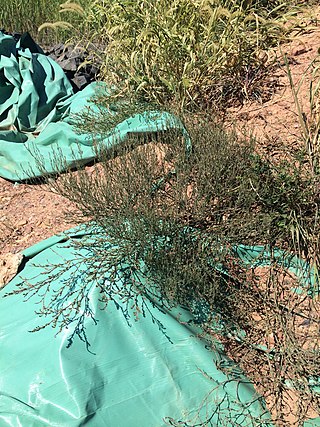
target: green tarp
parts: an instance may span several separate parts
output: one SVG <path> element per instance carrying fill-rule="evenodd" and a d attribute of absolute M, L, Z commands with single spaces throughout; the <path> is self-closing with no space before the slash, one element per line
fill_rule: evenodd
<path fill-rule="evenodd" d="M 17 181 L 40 176 L 44 173 L 42 168 L 51 173 L 61 170 L 61 165 L 71 167 L 78 161 L 87 162 L 93 160 L 96 156 L 92 138 L 86 134 L 77 134 L 74 128 L 75 115 L 85 108 L 97 109 L 90 99 L 95 95 L 108 92 L 107 86 L 101 82 L 92 83 L 80 92 L 73 94 L 73 89 L 60 66 L 52 59 L 44 55 L 36 44 L 29 38 L 23 38 L 18 42 L 11 36 L 3 34 L 0 30 L 0 176 L 8 179 Z M 177 119 L 168 113 L 155 111 L 143 114 L 137 114 L 119 124 L 109 136 L 100 136 L 95 139 L 95 143 L 101 143 L 104 147 L 108 148 L 122 140 L 130 133 L 155 132 L 173 127 L 180 128 L 181 124 Z M 53 159 L 57 153 L 63 153 L 63 160 L 60 165 Z M 41 164 L 38 168 L 38 162 L 41 158 Z"/>
<path fill-rule="evenodd" d="M 140 315 L 136 322 L 132 310 L 129 325 L 119 306 L 112 304 L 105 310 L 100 310 L 103 305 L 99 300 L 99 289 L 92 283 L 86 284 L 90 289 L 88 302 L 98 323 L 94 323 L 90 317 L 85 319 L 86 334 L 91 345 L 89 353 L 81 339 L 75 339 L 72 345 L 67 349 L 68 341 L 73 325 L 55 336 L 56 330 L 46 329 L 33 333 L 28 332 L 42 323 L 34 311 L 39 310 L 37 295 L 24 303 L 20 294 L 2 298 L 4 293 L 12 291 L 19 282 L 26 280 L 33 284 L 40 280 L 50 279 L 48 264 L 64 264 L 70 260 L 78 257 L 68 238 L 56 236 L 24 251 L 25 263 L 23 270 L 0 292 L 0 341 L 1 345 L 0 362 L 0 426 L 20 427 L 63 426 L 158 427 L 168 425 L 191 426 L 271 426 L 262 399 L 256 393 L 252 385 L 235 364 L 228 359 L 218 343 L 211 345 L 199 337 L 197 328 L 190 313 L 180 307 L 168 312 L 159 302 L 147 301 L 146 316 Z M 64 281 L 77 276 L 74 268 L 70 267 L 67 273 L 53 284 L 58 290 Z M 84 233 L 72 231 L 67 234 L 75 239 L 86 238 Z M 82 286 L 81 275 L 73 286 Z M 164 330 L 159 327 L 154 318 L 162 323 Z M 121 290 L 122 282 L 120 278 L 117 283 Z"/>
<path fill-rule="evenodd" d="M 141 314 L 136 322 L 133 306 L 129 311 L 129 319 L 123 315 L 124 301 L 120 299 L 108 305 L 106 311 L 100 299 L 99 289 L 94 281 L 84 283 L 89 267 L 86 263 L 87 249 L 79 248 L 78 243 L 92 238 L 92 230 L 87 225 L 53 237 L 25 250 L 23 269 L 0 293 L 0 346 L 0 427 L 77 426 L 158 427 L 168 425 L 183 427 L 206 426 L 272 426 L 262 398 L 258 396 L 250 382 L 240 370 L 225 354 L 221 343 L 199 337 L 200 330 L 196 319 L 187 311 L 181 307 L 169 310 L 159 300 L 144 298 L 146 317 Z M 48 280 L 53 286 L 47 296 L 49 300 L 67 282 L 66 295 L 70 292 L 70 298 L 56 298 L 56 309 L 72 300 L 74 287 L 87 286 L 89 299 L 88 303 L 96 322 L 89 316 L 85 317 L 83 327 L 90 345 L 89 350 L 77 336 L 70 347 L 70 336 L 76 326 L 72 323 L 58 334 L 58 328 L 47 328 L 34 333 L 29 332 L 48 320 L 40 318 L 35 312 L 42 308 L 38 305 L 39 294 L 25 301 L 20 293 L 4 297 L 22 283 L 34 285 Z M 263 265 L 268 263 L 268 254 L 260 247 L 241 246 L 234 249 L 246 263 Z M 113 285 L 118 287 L 120 296 L 124 281 L 120 275 Z M 305 422 L 306 427 L 319 426 L 320 422 L 319 418 Z M 293 260 L 292 269 L 299 274 L 300 264 Z M 71 263 L 62 275 L 55 274 L 69 262 Z M 53 275 L 50 267 L 55 265 L 59 266 Z M 80 314 L 85 311 L 83 304 L 78 310 Z M 278 257 L 281 263 L 283 258 L 279 252 Z M 81 260 L 80 265 L 76 265 L 77 260 Z"/>

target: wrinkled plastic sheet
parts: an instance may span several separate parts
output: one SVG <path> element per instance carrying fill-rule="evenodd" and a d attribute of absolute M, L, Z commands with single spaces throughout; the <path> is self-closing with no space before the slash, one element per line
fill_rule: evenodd
<path fill-rule="evenodd" d="M 41 176 L 45 173 L 55 173 L 65 168 L 92 161 L 96 156 L 96 145 L 110 148 L 122 141 L 131 133 L 149 133 L 163 131 L 172 128 L 182 128 L 181 122 L 169 113 L 157 111 L 134 115 L 121 123 L 107 136 L 96 136 L 94 143 L 91 135 L 77 133 L 75 127 L 76 115 L 85 109 L 97 112 L 97 108 L 92 101 L 92 96 L 110 93 L 107 85 L 101 82 L 92 83 L 81 91 L 74 94 L 70 83 L 60 66 L 52 59 L 43 54 L 40 48 L 29 38 L 24 37 L 17 42 L 12 36 L 0 32 L 0 176 L 11 180 L 18 181 Z M 60 162 L 55 158 L 62 152 L 62 158 Z"/>
<path fill-rule="evenodd" d="M 180 307 L 169 311 L 155 301 L 147 301 L 148 313 L 135 321 L 133 312 L 128 325 L 122 311 L 112 303 L 104 310 L 100 301 L 98 288 L 92 285 L 89 294 L 89 304 L 98 323 L 94 323 L 90 317 L 85 320 L 86 334 L 90 343 L 89 352 L 81 339 L 75 339 L 72 345 L 68 346 L 72 325 L 56 335 L 57 329 L 46 328 L 34 333 L 28 332 L 41 324 L 41 319 L 35 313 L 39 308 L 36 296 L 25 302 L 20 294 L 3 297 L 22 281 L 34 282 L 49 278 L 48 265 L 65 263 L 78 255 L 69 239 L 83 239 L 85 234 L 76 230 L 65 235 L 55 236 L 26 250 L 24 268 L 0 293 L 0 341 L 1 345 L 0 362 L 0 426 L 20 427 L 63 426 L 158 427 L 168 425 L 174 420 L 184 426 L 206 425 L 211 426 L 271 426 L 262 398 L 258 396 L 250 382 L 234 363 L 226 357 L 219 343 L 209 343 L 198 336 L 199 331 L 190 313 Z M 75 273 L 71 267 L 67 276 L 61 277 L 55 284 L 56 290 Z M 164 332 L 152 318 L 159 320 L 164 327 Z"/>
<path fill-rule="evenodd" d="M 131 312 L 129 325 L 118 306 L 110 305 L 105 311 L 99 299 L 98 288 L 92 284 L 86 284 L 90 289 L 89 302 L 97 324 L 90 317 L 85 320 L 86 333 L 90 344 L 89 351 L 81 340 L 77 339 L 69 346 L 72 325 L 56 335 L 57 329 L 47 328 L 34 333 L 28 332 L 41 324 L 41 319 L 35 313 L 39 308 L 37 295 L 26 302 L 20 294 L 3 297 L 21 283 L 35 284 L 39 280 L 51 280 L 48 266 L 65 264 L 84 257 L 74 243 L 89 238 L 92 231 L 87 228 L 81 229 L 77 228 L 43 241 L 25 250 L 23 267 L 19 274 L 0 292 L 0 340 L 1 344 L 0 363 L 0 426 L 91 426 L 146 427 L 171 425 L 188 426 L 272 426 L 263 401 L 255 391 L 251 383 L 233 362 L 226 356 L 220 343 L 199 338 L 200 329 L 190 313 L 180 307 L 168 310 L 153 299 L 147 302 L 149 313 L 145 317 L 140 314 L 138 321 L 134 321 L 135 315 Z M 268 253 L 263 253 L 263 247 L 241 246 L 235 249 L 247 263 L 265 265 L 268 261 Z M 67 273 L 55 280 L 54 289 L 58 290 L 64 282 L 77 275 L 71 265 Z M 305 421 L 304 427 L 320 426 L 320 418 Z M 163 332 L 154 321 L 155 317 L 164 326 Z M 300 267 L 299 263 L 293 267 L 296 273 Z M 82 286 L 81 275 L 77 286 Z M 121 280 L 118 284 L 120 290 L 122 285 Z"/>

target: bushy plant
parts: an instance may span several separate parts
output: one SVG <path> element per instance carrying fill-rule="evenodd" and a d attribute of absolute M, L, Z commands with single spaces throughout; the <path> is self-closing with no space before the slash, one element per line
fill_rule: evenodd
<path fill-rule="evenodd" d="M 249 97 L 260 97 L 259 83 L 265 74 L 265 67 L 268 56 L 261 53 L 266 49 L 277 44 L 291 29 L 283 24 L 293 12 L 293 6 L 277 1 L 273 2 L 228 0 L 213 1 L 205 0 L 162 0 L 158 1 L 144 0 L 139 2 L 106 0 L 94 0 L 82 12 L 82 32 L 87 40 L 94 45 L 93 53 L 101 64 L 101 77 L 111 85 L 117 86 L 117 93 L 135 95 L 148 101 L 155 101 L 159 104 L 170 102 L 176 104 L 180 110 L 225 105 L 227 101 Z M 64 5 L 64 10 L 80 12 L 72 2 Z"/>
<path fill-rule="evenodd" d="M 319 398 L 317 392 L 319 368 L 318 348 L 319 318 L 319 305 L 316 298 L 318 258 L 313 257 L 310 248 L 316 248 L 319 242 L 319 196 L 313 174 L 308 174 L 302 162 L 274 165 L 255 154 L 254 141 L 240 140 L 236 134 L 228 134 L 220 127 L 198 115 L 187 124 L 192 144 L 191 150 L 186 147 L 184 138 L 176 131 L 158 134 L 149 140 L 140 136 L 133 137 L 115 151 L 97 147 L 98 163 L 93 167 L 61 175 L 57 181 L 50 181 L 51 188 L 75 203 L 78 209 L 75 220 L 84 221 L 91 219 L 93 228 L 99 231 L 96 237 L 80 244 L 87 251 L 86 264 L 90 266 L 83 274 L 81 283 L 95 283 L 107 305 L 119 294 L 126 306 L 135 306 L 139 294 L 158 296 L 166 306 L 182 305 L 192 311 L 205 331 L 222 341 L 229 355 L 237 361 L 267 399 L 276 420 L 286 426 L 286 415 L 292 411 L 292 394 L 299 402 L 296 415 L 300 421 L 306 418 L 310 409 L 319 410 Z M 59 291 L 59 298 L 69 298 L 65 308 L 55 309 L 55 297 L 48 302 L 44 291 L 51 283 L 39 281 L 34 287 L 23 283 L 17 292 L 40 295 L 41 315 L 47 316 L 46 322 L 74 328 L 70 342 L 78 333 L 83 340 L 80 312 L 83 317 L 93 315 L 86 311 L 85 300 L 89 289 L 64 286 Z M 121 270 L 120 265 L 124 268 L 126 284 L 121 291 L 113 284 Z M 71 267 L 67 265 L 55 271 L 54 265 L 49 279 Z M 101 282 L 102 277 L 112 278 L 108 287 Z M 71 307 L 68 289 L 72 289 L 74 302 Z M 136 306 L 136 312 L 144 315 L 143 307 Z M 288 267 L 296 266 L 295 272 Z M 300 262 L 295 256 L 303 258 Z M 82 263 L 83 259 L 73 261 Z"/>
<path fill-rule="evenodd" d="M 124 302 L 124 315 L 128 316 L 127 305 L 136 305 L 137 295 L 152 293 L 168 306 L 183 305 L 193 312 L 205 331 L 221 340 L 232 358 L 239 362 L 258 388 L 266 397 L 278 423 L 287 426 L 286 414 L 292 410 L 291 398 L 298 400 L 296 415 L 301 424 L 311 409 L 319 410 L 318 380 L 319 376 L 319 302 L 313 297 L 318 291 L 319 245 L 319 171 L 313 157 L 315 150 L 307 150 L 298 158 L 275 165 L 257 155 L 254 149 L 254 141 L 240 140 L 235 133 L 229 134 L 199 113 L 186 121 L 192 144 L 191 150 L 182 135 L 175 131 L 164 133 L 160 129 L 157 136 L 133 136 L 120 147 L 106 151 L 98 146 L 96 167 L 61 175 L 57 181 L 50 181 L 51 188 L 74 202 L 78 208 L 76 221 L 90 221 L 98 236 L 80 244 L 86 249 L 88 270 L 83 272 L 83 283 L 95 283 L 99 288 L 102 300 L 107 304 L 119 295 L 119 289 L 113 285 L 121 266 L 127 279 L 120 296 Z M 205 109 L 239 96 L 260 96 L 255 83 L 265 67 L 260 52 L 278 42 L 288 29 L 281 24 L 288 6 L 278 1 L 208 1 L 202 0 L 122 2 L 95 0 L 82 9 L 67 1 L 63 9 L 80 11 L 83 17 L 82 28 L 96 47 L 95 52 L 102 64 L 102 76 L 113 88 L 113 94 L 96 99 L 98 113 L 82 113 L 78 125 L 79 130 L 95 134 L 108 134 L 114 126 L 131 114 L 171 103 L 180 110 Z M 44 325 L 75 326 L 70 341 L 77 335 L 86 340 L 81 323 L 85 316 L 93 316 L 86 309 L 87 287 L 72 287 L 73 304 L 57 309 L 54 299 L 47 301 L 45 291 L 51 283 L 39 281 L 35 287 L 23 283 L 17 292 L 40 295 L 41 314 L 48 317 Z M 306 140 L 310 147 L 318 144 L 318 128 L 304 127 Z M 50 279 L 71 266 L 52 266 Z M 70 298 L 67 284 L 59 290 L 59 298 Z M 250 259 L 248 246 L 262 245 L 252 251 L 259 255 Z M 104 286 L 103 276 L 111 278 L 111 286 Z M 297 267 L 295 274 L 288 268 L 293 262 Z M 136 306 L 136 312 L 143 316 L 143 307 Z M 144 281 L 136 272 L 142 270 Z M 83 259 L 73 261 L 82 264 Z"/>

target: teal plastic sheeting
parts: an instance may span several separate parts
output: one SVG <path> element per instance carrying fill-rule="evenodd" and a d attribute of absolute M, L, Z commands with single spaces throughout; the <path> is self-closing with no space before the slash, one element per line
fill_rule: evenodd
<path fill-rule="evenodd" d="M 91 99 L 95 94 L 108 93 L 108 87 L 102 82 L 92 83 L 80 92 L 73 94 L 73 89 L 60 66 L 55 61 L 41 53 L 41 49 L 29 38 L 16 42 L 13 37 L 0 32 L 0 176 L 15 181 L 23 180 L 43 175 L 43 170 L 50 174 L 61 170 L 62 166 L 72 167 L 81 160 L 84 163 L 93 160 L 96 156 L 92 138 L 86 134 L 78 134 L 74 128 L 75 120 L 74 116 L 85 108 L 96 109 Z M 183 128 L 179 120 L 168 113 L 155 111 L 135 115 L 120 123 L 108 137 L 97 137 L 94 142 L 109 148 L 125 139 L 129 133 L 157 132 L 171 128 Z M 55 160 L 56 153 L 63 153 L 63 160 L 60 166 Z M 42 164 L 39 169 L 38 165 L 39 158 Z"/>
<path fill-rule="evenodd" d="M 320 425 L 320 417 L 316 418 L 314 418 L 306 421 L 304 422 L 303 427 L 319 427 Z"/>
<path fill-rule="evenodd" d="M 20 294 L 0 299 L 0 341 L 1 345 L 0 362 L 0 426 L 21 427 L 62 426 L 159 427 L 167 425 L 184 426 L 271 426 L 263 401 L 257 394 L 252 385 L 235 364 L 227 358 L 219 344 L 208 345 L 207 341 L 199 338 L 197 327 L 193 322 L 191 314 L 182 308 L 169 311 L 156 301 L 146 300 L 146 316 L 140 315 L 136 322 L 132 311 L 129 326 L 121 310 L 121 305 L 111 304 L 103 311 L 97 287 L 91 284 L 88 303 L 98 323 L 94 323 L 90 317 L 85 319 L 86 334 L 91 345 L 89 352 L 83 342 L 77 338 L 67 349 L 72 326 L 55 336 L 56 329 L 47 328 L 35 333 L 29 333 L 42 322 L 34 312 L 39 309 L 37 295 L 25 302 Z M 23 270 L 0 292 L 0 297 L 13 290 L 19 282 L 27 280 L 31 283 L 49 278 L 48 264 L 65 263 L 78 255 L 66 236 L 56 236 L 24 251 L 25 263 Z M 71 266 L 67 275 L 53 284 L 58 290 L 62 283 L 76 273 Z M 82 239 L 85 233 L 74 230 L 67 234 L 74 239 Z M 164 331 L 154 321 L 154 317 L 162 323 Z M 122 282 L 119 278 L 117 285 L 121 290 Z M 77 284 L 81 287 L 81 277 Z"/>

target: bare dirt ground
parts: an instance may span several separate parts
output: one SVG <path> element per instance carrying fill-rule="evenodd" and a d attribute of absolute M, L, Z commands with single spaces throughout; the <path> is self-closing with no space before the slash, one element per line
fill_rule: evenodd
<path fill-rule="evenodd" d="M 0 250 L 2 255 L 8 252 L 16 253 L 42 240 L 71 227 L 64 216 L 64 211 L 67 207 L 71 207 L 71 203 L 62 197 L 48 192 L 43 186 L 34 186 L 9 182 L 1 178 L 0 181 Z"/>
<path fill-rule="evenodd" d="M 42 240 L 67 229 L 74 225 L 68 221 L 64 214 L 65 209 L 74 209 L 71 203 L 61 196 L 47 192 L 46 186 L 35 186 L 10 182 L 0 178 L 0 263 L 12 254 L 18 254 L 26 248 Z M 279 89 L 270 100 L 262 104 L 257 101 L 249 103 L 239 108 L 230 109 L 228 113 L 228 122 L 235 121 L 239 127 L 244 126 L 247 131 L 252 131 L 260 141 L 260 148 L 263 152 L 276 157 L 282 156 L 287 148 L 294 149 L 301 147 L 301 136 L 299 123 L 295 106 L 284 61 L 279 57 L 279 65 L 275 70 L 274 77 L 278 79 Z M 320 46 L 320 24 L 302 33 L 293 41 L 282 46 L 281 52 L 288 55 L 293 80 L 296 84 L 301 81 L 311 62 L 317 57 Z M 308 113 L 309 86 L 310 80 L 308 75 L 300 87 L 299 97 L 306 113 Z M 320 19 L 320 7 L 314 11 L 314 22 Z M 294 425 L 293 419 L 288 419 L 288 425 Z"/>

